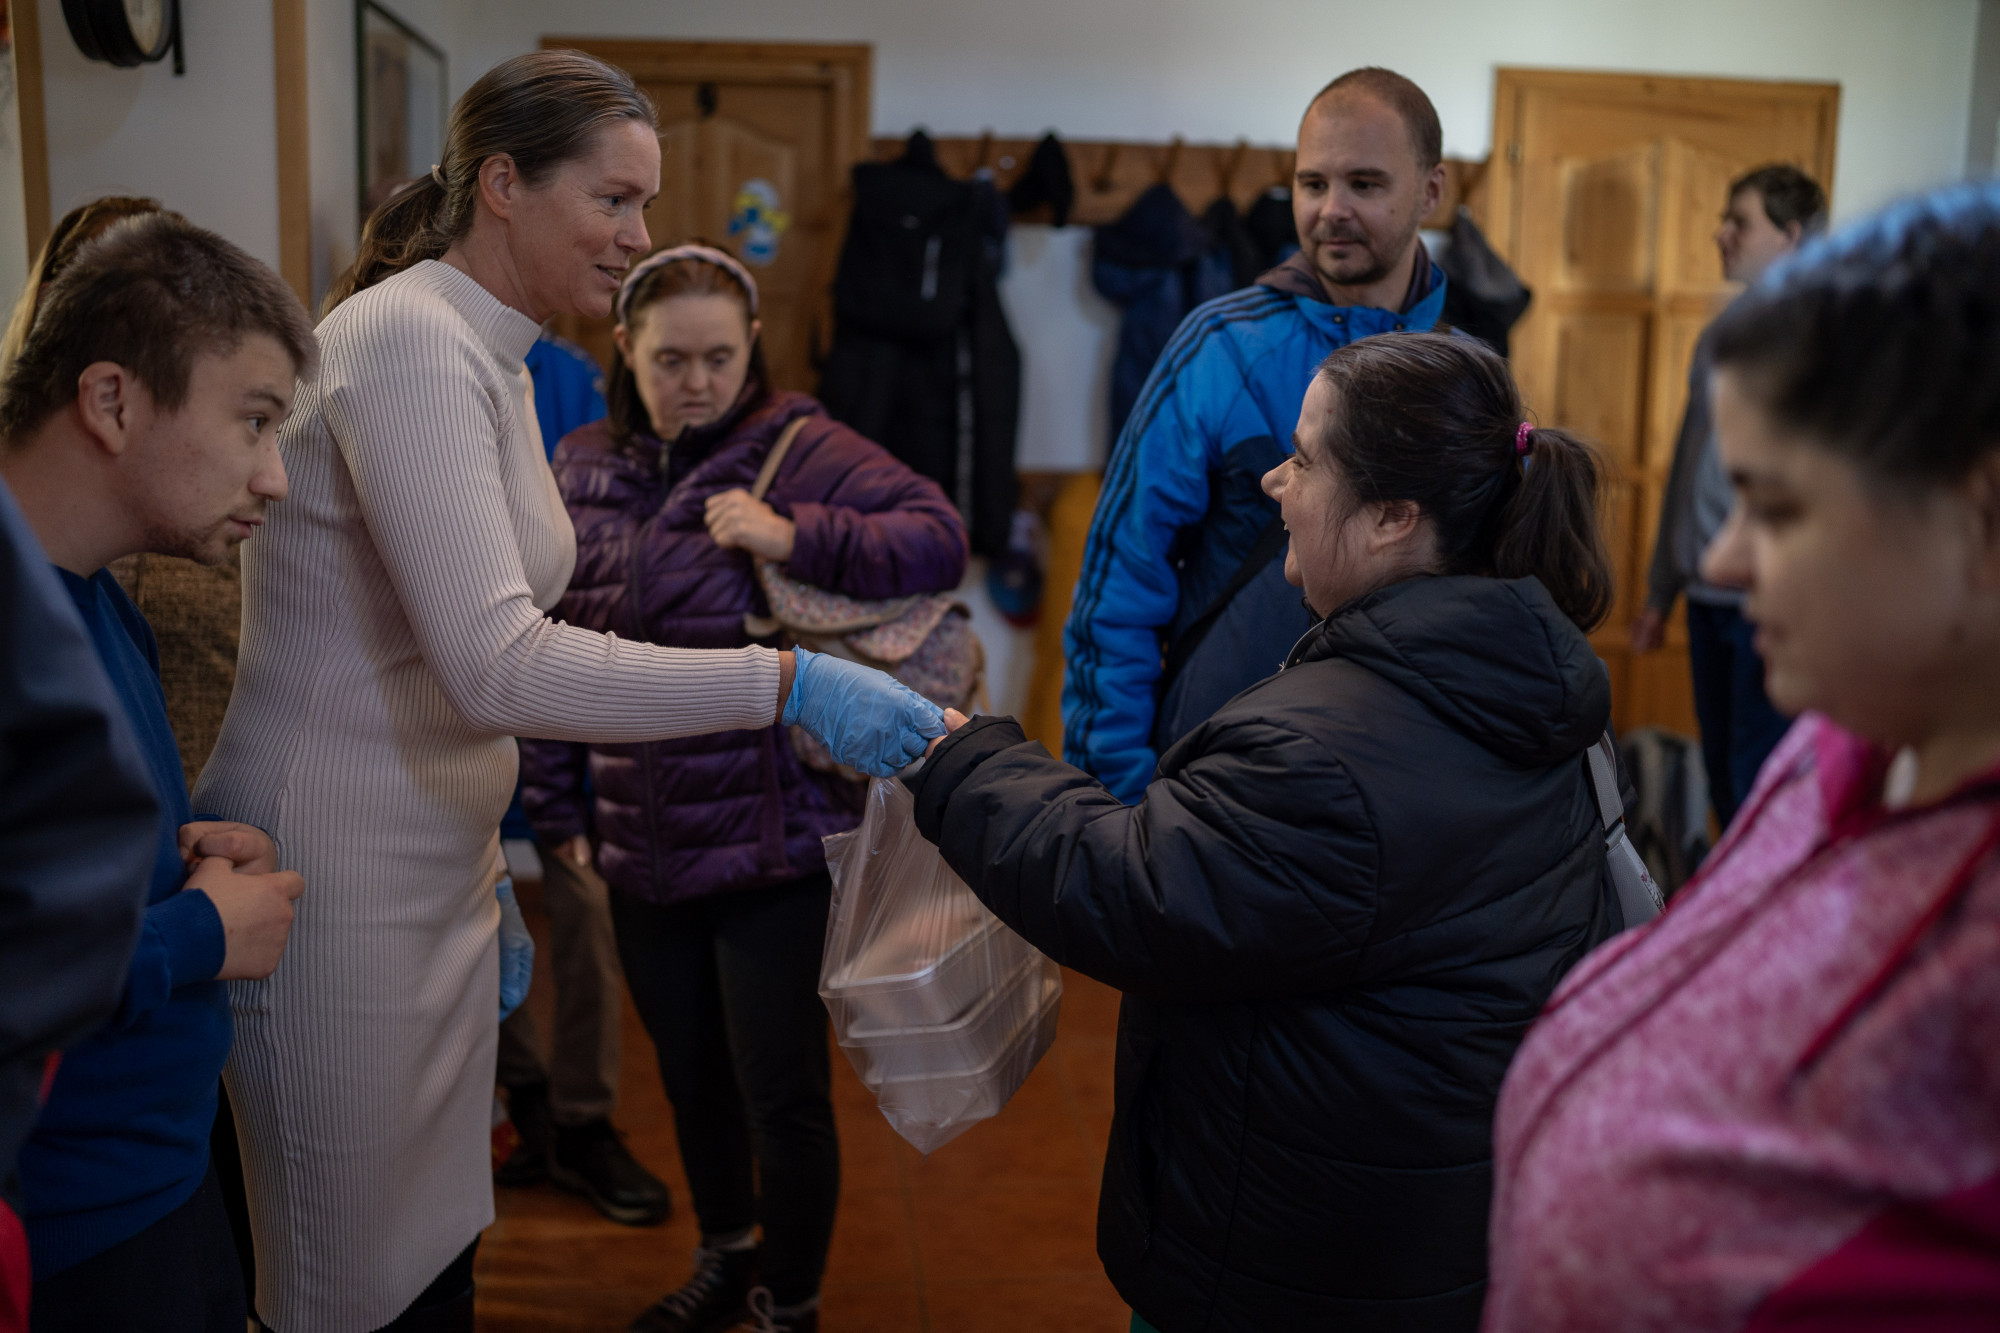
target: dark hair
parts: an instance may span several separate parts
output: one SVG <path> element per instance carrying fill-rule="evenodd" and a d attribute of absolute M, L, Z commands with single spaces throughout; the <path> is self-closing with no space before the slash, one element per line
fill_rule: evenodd
<path fill-rule="evenodd" d="M 625 324 L 634 334 L 642 313 L 664 300 L 681 295 L 724 295 L 733 298 L 742 310 L 746 326 L 751 322 L 750 295 L 735 275 L 719 265 L 692 258 L 665 263 L 640 277 L 626 304 Z M 636 434 L 652 432 L 653 424 L 638 393 L 636 376 L 622 354 L 615 354 L 607 391 L 608 427 L 615 444 L 629 445 Z M 770 381 L 760 340 L 751 341 L 744 405 L 753 410 L 769 397 Z M 714 246 L 697 238 L 689 243 Z"/>
<path fill-rule="evenodd" d="M 72 209 L 57 222 L 31 266 L 28 280 L 16 303 L 0 345 L 0 375 L 14 361 L 26 339 L 39 306 L 41 291 L 73 260 L 78 251 L 120 219 L 163 211 L 163 206 L 152 198 L 114 195 L 101 197 Z"/>
<path fill-rule="evenodd" d="M 1561 429 L 1533 428 L 1525 461 L 1516 448 L 1524 407 L 1506 362 L 1477 339 L 1423 332 L 1369 337 L 1334 351 L 1315 372 L 1338 391 L 1338 402 L 1320 446 L 1339 467 L 1355 504 L 1413 502 L 1433 526 L 1441 574 L 1539 578 L 1564 614 L 1586 632 L 1602 622 L 1612 602 L 1612 571 L 1599 523 L 1600 458 L 1592 445 Z"/>
<path fill-rule="evenodd" d="M 1716 365 L 1736 372 L 1741 387 L 1781 425 L 1906 492 L 1955 483 L 1999 445 L 2000 441 L 2000 184 L 1983 183 L 1947 188 L 1900 203 L 1834 235 L 1819 239 L 1779 262 L 1715 322 L 1712 342 Z"/>
<path fill-rule="evenodd" d="M 354 263 L 332 284 L 322 308 L 323 314 L 357 292 L 419 262 L 440 257 L 471 225 L 482 165 L 497 154 L 510 157 L 526 185 L 537 187 L 558 167 L 589 154 L 600 127 L 621 119 L 656 125 L 655 106 L 627 73 L 585 53 L 569 50 L 546 50 L 515 56 L 493 67 L 462 94 L 452 110 L 437 176 L 423 175 L 378 205 L 365 224 Z"/>
<path fill-rule="evenodd" d="M 1416 83 L 1404 76 L 1386 68 L 1370 66 L 1351 70 L 1328 83 L 1309 104 L 1308 112 L 1329 96 L 1344 92 L 1370 96 L 1388 105 L 1404 121 L 1418 156 L 1420 169 L 1427 173 L 1442 162 L 1442 132 L 1440 120 L 1430 99 Z"/>
<path fill-rule="evenodd" d="M 1782 230 L 1797 222 L 1803 235 L 1811 235 L 1823 230 L 1827 219 L 1827 198 L 1821 186 L 1797 167 L 1787 164 L 1771 164 L 1756 168 L 1731 182 L 1728 197 L 1732 201 L 1745 190 L 1757 190 L 1762 200 L 1763 210 L 1773 226 Z"/>
<path fill-rule="evenodd" d="M 76 398 L 79 375 L 91 364 L 108 360 L 130 370 L 162 410 L 172 412 L 186 403 L 194 361 L 202 353 L 231 353 L 250 335 L 265 334 L 282 344 L 300 375 L 310 372 L 318 347 L 304 308 L 277 274 L 227 240 L 169 211 L 121 220 L 78 251 L 42 293 L 41 306 L 26 341 L 0 384 L 0 439 L 15 445 Z"/>

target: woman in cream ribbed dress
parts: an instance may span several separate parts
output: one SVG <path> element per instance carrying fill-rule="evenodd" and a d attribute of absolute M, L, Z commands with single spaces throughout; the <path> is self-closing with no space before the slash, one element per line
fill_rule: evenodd
<path fill-rule="evenodd" d="M 226 1078 L 240 1128 L 258 1263 L 257 1313 L 277 1333 L 472 1328 L 469 1246 L 493 1216 L 488 1153 L 498 1000 L 494 871 L 498 826 L 516 778 L 515 734 L 611 743 L 772 724 L 781 694 L 781 655 L 767 648 L 704 652 L 640 645 L 546 620 L 571 575 L 575 540 L 539 440 L 523 358 L 549 314 L 605 312 L 625 261 L 648 247 L 640 209 L 659 179 L 651 106 L 625 76 L 577 53 L 542 52 L 503 63 L 471 88 L 455 110 L 442 167 L 377 211 L 341 301 L 321 325 L 322 365 L 280 436 L 291 492 L 243 554 L 244 628 L 236 691 L 197 803 L 265 828 L 307 884 L 286 956 L 272 979 L 233 988 L 236 1044 Z M 918 746 L 930 719 L 915 707 L 897 716 Z"/>

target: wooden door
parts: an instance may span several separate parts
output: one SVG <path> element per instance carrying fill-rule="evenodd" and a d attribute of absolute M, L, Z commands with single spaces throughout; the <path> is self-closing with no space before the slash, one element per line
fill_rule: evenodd
<path fill-rule="evenodd" d="M 730 251 L 748 266 L 759 284 L 764 351 L 776 387 L 808 391 L 816 384 L 815 355 L 831 342 L 831 278 L 849 207 L 849 169 L 867 154 L 871 47 L 864 45 L 634 41 L 546 37 L 541 46 L 585 51 L 628 71 L 658 105 L 662 148 L 662 190 L 647 219 L 656 248 L 699 237 Z M 610 366 L 613 353 L 610 320 L 565 319 L 561 330 Z"/>
<path fill-rule="evenodd" d="M 1601 445 L 1616 467 L 1605 516 L 1617 574 L 1617 605 L 1593 641 L 1611 669 L 1617 726 L 1657 725 L 1694 733 L 1683 613 L 1676 613 L 1665 650 L 1645 657 L 1631 655 L 1626 631 L 1643 602 L 1658 511 L 1685 402 L 1687 368 L 1698 334 L 1736 289 L 1724 282 L 1713 237 L 1730 180 L 1759 165 L 1788 161 L 1832 191 L 1839 85 L 1505 69 L 1498 70 L 1493 161 L 1484 221 L 1491 240 L 1534 291 L 1534 303 L 1511 340 L 1515 371 L 1538 422 L 1577 430 Z"/>

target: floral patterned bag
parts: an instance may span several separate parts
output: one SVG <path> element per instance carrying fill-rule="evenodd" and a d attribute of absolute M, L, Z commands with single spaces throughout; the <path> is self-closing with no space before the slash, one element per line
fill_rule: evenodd
<path fill-rule="evenodd" d="M 984 652 L 964 604 L 944 594 L 922 594 L 878 600 L 857 599 L 789 577 L 778 563 L 759 557 L 754 560 L 755 572 L 770 609 L 769 617 L 746 612 L 743 625 L 752 638 L 778 637 L 782 644 L 841 656 L 887 672 L 942 707 L 970 713 L 984 700 Z M 762 502 L 788 450 L 809 418 L 795 418 L 774 443 L 749 493 Z M 820 744 L 795 726 L 790 734 L 795 752 L 810 766 L 859 778 L 861 774 L 836 763 Z"/>

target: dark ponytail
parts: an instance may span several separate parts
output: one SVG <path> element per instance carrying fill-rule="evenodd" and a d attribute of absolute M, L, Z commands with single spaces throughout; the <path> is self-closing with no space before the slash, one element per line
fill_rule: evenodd
<path fill-rule="evenodd" d="M 1428 333 L 1377 336 L 1331 353 L 1317 371 L 1338 393 L 1322 448 L 1341 468 L 1356 504 L 1412 502 L 1430 522 L 1437 543 L 1438 573 L 1512 578 L 1537 577 L 1566 616 L 1587 633 L 1603 621 L 1612 603 L 1612 572 L 1598 517 L 1603 466 L 1595 448 L 1564 430 L 1530 427 L 1524 434 L 1521 397 L 1504 360 L 1475 339 Z"/>
<path fill-rule="evenodd" d="M 495 155 L 510 156 L 526 185 L 536 188 L 559 166 L 588 155 L 602 126 L 621 119 L 655 125 L 656 109 L 627 73 L 579 51 L 553 50 L 522 54 L 501 62 L 475 82 L 452 108 L 441 163 L 379 205 L 366 221 L 353 264 L 333 282 L 322 307 L 322 315 L 355 293 L 421 261 L 441 257 L 471 226 L 482 164 Z"/>

